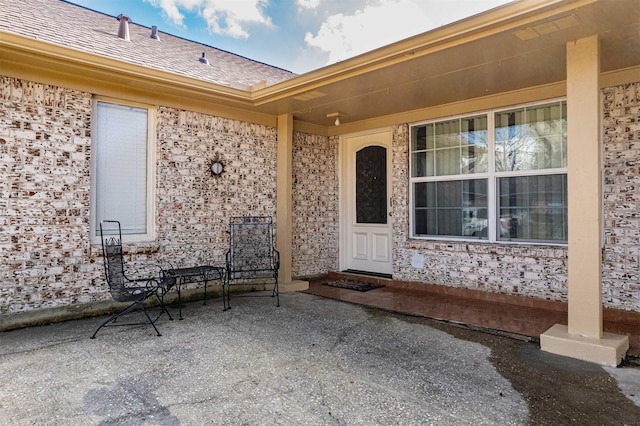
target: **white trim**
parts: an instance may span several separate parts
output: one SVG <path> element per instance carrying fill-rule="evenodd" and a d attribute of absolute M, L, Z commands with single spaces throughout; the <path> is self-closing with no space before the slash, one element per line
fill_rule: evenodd
<path fill-rule="evenodd" d="M 524 170 L 495 172 L 495 116 L 501 112 L 517 110 L 567 101 L 566 97 L 557 97 L 549 99 L 488 109 L 409 123 L 408 175 L 409 179 L 409 238 L 417 240 L 461 241 L 506 244 L 524 244 L 554 246 L 566 246 L 568 242 L 561 242 L 542 240 L 501 240 L 497 235 L 499 212 L 499 198 L 497 192 L 497 179 L 508 177 L 568 174 L 568 167 L 548 169 Z M 413 187 L 414 183 L 487 179 L 487 238 L 471 238 L 467 236 L 418 236 L 414 235 L 415 223 L 414 194 Z M 481 173 L 474 173 L 412 177 L 412 127 L 433 124 L 448 121 L 475 117 L 487 115 L 487 157 L 488 165 L 487 172 Z"/>
<path fill-rule="evenodd" d="M 338 161 L 338 172 L 339 198 L 338 202 L 339 214 L 339 236 L 340 240 L 339 261 L 339 270 L 347 269 L 350 263 L 350 254 L 348 249 L 351 245 L 348 240 L 352 237 L 348 233 L 350 229 L 346 221 L 350 221 L 352 218 L 347 217 L 347 212 L 352 212 L 355 210 L 352 205 L 353 201 L 349 196 L 350 192 L 347 186 L 351 184 L 349 165 L 347 161 L 348 155 L 351 148 L 345 143 L 350 139 L 370 135 L 381 135 L 388 134 L 389 144 L 387 148 L 388 178 L 388 197 L 393 196 L 393 130 L 390 126 L 376 129 L 342 135 L 339 137 Z M 394 228 L 391 219 L 389 222 L 391 266 L 393 269 L 393 236 Z M 366 144 L 362 146 L 367 146 L 372 144 Z M 393 213 L 390 208 L 389 212 Z"/>
<path fill-rule="evenodd" d="M 95 144 L 95 135 L 97 135 L 97 110 L 98 102 L 102 102 L 117 105 L 124 105 L 147 110 L 147 133 L 146 152 L 147 156 L 146 181 L 147 185 L 146 192 L 146 225 L 147 232 L 144 234 L 122 235 L 123 242 L 145 242 L 154 241 L 156 237 L 155 223 L 156 201 L 156 108 L 151 105 L 100 96 L 94 96 L 92 100 L 92 114 L 91 125 L 92 143 L 90 179 L 90 219 L 89 234 L 91 244 L 100 244 L 100 236 L 97 230 L 98 225 L 96 217 L 96 155 L 94 154 Z"/>

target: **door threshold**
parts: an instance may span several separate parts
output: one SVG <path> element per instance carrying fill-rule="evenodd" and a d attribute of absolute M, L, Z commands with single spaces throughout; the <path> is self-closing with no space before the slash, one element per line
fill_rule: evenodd
<path fill-rule="evenodd" d="M 381 278 L 392 279 L 392 274 L 388 274 L 372 272 L 357 270 L 347 269 L 340 272 L 345 273 L 357 274 L 361 275 L 370 276 Z"/>

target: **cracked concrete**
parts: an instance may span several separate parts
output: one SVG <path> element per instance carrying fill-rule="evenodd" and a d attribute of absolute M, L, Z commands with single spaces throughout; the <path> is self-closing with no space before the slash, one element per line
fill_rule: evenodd
<path fill-rule="evenodd" d="M 158 338 L 150 326 L 102 329 L 95 340 L 88 339 L 101 321 L 100 317 L 0 333 L 0 418 L 5 424 L 130 425 L 271 424 L 303 425 L 396 424 L 469 424 L 480 425 L 561 424 L 575 421 L 604 424 L 633 424 L 640 416 L 640 409 L 633 401 L 633 389 L 640 388 L 639 370 L 632 368 L 604 369 L 600 367 L 543 353 L 533 344 L 418 318 L 408 317 L 300 293 L 281 295 L 281 308 L 276 308 L 270 298 L 235 298 L 233 310 L 222 312 L 222 300 L 211 301 L 206 307 L 197 301 L 183 307 L 184 321 L 162 319 L 157 325 L 163 336 Z"/>

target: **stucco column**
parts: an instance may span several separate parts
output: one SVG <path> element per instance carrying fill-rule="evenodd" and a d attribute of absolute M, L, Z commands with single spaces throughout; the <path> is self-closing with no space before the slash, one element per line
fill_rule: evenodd
<path fill-rule="evenodd" d="M 568 327 L 569 333 L 598 339 L 602 337 L 602 299 L 601 295 L 602 231 L 601 134 L 599 73 L 599 48 L 598 38 L 594 37 L 569 43 L 567 47 L 567 87 L 568 183 L 568 271 L 568 311 L 569 316 Z"/>
<path fill-rule="evenodd" d="M 292 212 L 293 170 L 292 166 L 293 148 L 293 116 L 288 114 L 278 116 L 277 125 L 277 166 L 276 223 L 276 240 L 277 248 L 280 253 L 279 287 L 281 292 L 307 290 L 308 282 L 292 279 Z"/>
<path fill-rule="evenodd" d="M 599 77 L 599 41 L 597 35 L 567 43 L 567 87 L 568 183 L 567 187 L 568 199 L 568 326 L 556 325 L 540 336 L 542 350 L 608 365 L 618 365 L 628 349 L 628 338 L 603 332 L 601 284 L 602 280 L 602 235 L 601 112 Z"/>

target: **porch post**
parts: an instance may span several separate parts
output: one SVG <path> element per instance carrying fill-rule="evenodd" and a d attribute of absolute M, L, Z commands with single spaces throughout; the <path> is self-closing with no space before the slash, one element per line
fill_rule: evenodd
<path fill-rule="evenodd" d="M 628 337 L 603 332 L 602 305 L 602 254 L 602 215 L 601 138 L 601 111 L 599 77 L 599 41 L 597 35 L 567 43 L 567 88 L 568 182 L 567 186 L 568 198 L 568 326 L 557 324 L 540 336 L 541 349 L 549 352 L 608 365 L 618 365 L 629 348 Z"/>
<path fill-rule="evenodd" d="M 292 195 L 293 187 L 292 160 L 293 138 L 293 116 L 288 114 L 278 116 L 277 123 L 277 164 L 276 211 L 276 244 L 280 255 L 279 288 L 281 292 L 299 291 L 308 289 L 308 281 L 292 280 Z"/>

